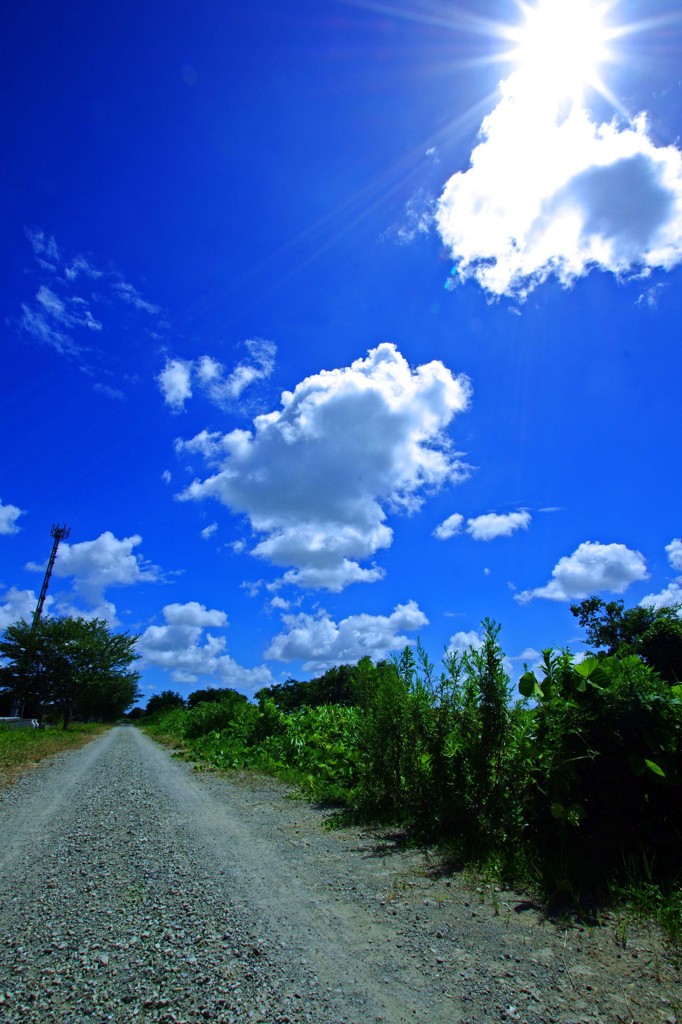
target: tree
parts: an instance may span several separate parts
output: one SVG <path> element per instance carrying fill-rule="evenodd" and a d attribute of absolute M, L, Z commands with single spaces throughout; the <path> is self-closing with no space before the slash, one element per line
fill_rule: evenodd
<path fill-rule="evenodd" d="M 657 607 L 646 605 L 625 609 L 623 600 L 605 602 L 595 595 L 569 607 L 572 613 L 586 632 L 589 643 L 599 650 L 599 657 L 616 655 L 621 657 L 636 654 L 670 683 L 678 682 L 682 677 L 682 621 L 680 617 L 682 609 L 680 605 Z"/>
<path fill-rule="evenodd" d="M 166 711 L 175 709 L 185 707 L 185 699 L 178 693 L 171 690 L 165 690 L 160 693 L 152 696 L 148 701 L 145 711 L 146 716 L 147 715 L 162 711 Z"/>
<path fill-rule="evenodd" d="M 248 700 L 246 696 L 231 688 L 227 687 L 210 687 L 194 691 L 189 695 L 186 702 L 186 706 L 191 709 L 202 703 L 220 703 L 228 700 L 232 701 L 236 699 L 237 701 L 244 702 Z"/>
<path fill-rule="evenodd" d="M 104 620 L 78 617 L 46 618 L 31 625 L 22 620 L 7 627 L 0 641 L 0 652 L 7 660 L 4 675 L 4 687 L 21 703 L 60 711 L 65 730 L 73 718 L 112 720 L 124 713 L 139 696 L 137 685 L 140 675 L 128 667 L 138 658 L 134 648 L 137 637 L 113 632 Z"/>

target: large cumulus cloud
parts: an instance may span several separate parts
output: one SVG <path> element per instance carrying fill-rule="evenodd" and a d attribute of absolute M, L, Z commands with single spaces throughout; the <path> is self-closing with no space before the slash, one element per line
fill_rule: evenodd
<path fill-rule="evenodd" d="M 682 153 L 673 145 L 657 146 L 651 138 L 645 114 L 626 122 L 596 123 L 580 103 L 573 104 L 568 111 L 537 87 L 531 88 L 519 71 L 502 83 L 500 104 L 482 121 L 479 145 L 472 151 L 469 169 L 454 174 L 446 183 L 437 206 L 436 225 L 455 262 L 451 281 L 473 279 L 490 293 L 522 296 L 553 273 L 566 285 L 595 267 L 618 274 L 671 268 L 682 260 Z"/>
<path fill-rule="evenodd" d="M 352 582 L 371 582 L 383 576 L 380 567 L 360 564 L 392 543 L 392 531 L 386 522 L 388 511 L 416 512 L 427 490 L 464 478 L 468 471 L 444 434 L 454 415 L 467 407 L 471 389 L 466 377 L 456 377 L 437 360 L 412 369 L 393 344 L 382 344 L 349 366 L 315 374 L 282 395 L 281 409 L 255 418 L 252 431 L 234 430 L 227 434 L 202 432 L 188 441 L 178 442 L 178 452 L 201 455 L 213 468 L 212 475 L 196 480 L 179 496 L 184 500 L 217 499 L 234 512 L 244 514 L 260 538 L 250 553 L 286 570 L 282 582 L 337 591 Z"/>

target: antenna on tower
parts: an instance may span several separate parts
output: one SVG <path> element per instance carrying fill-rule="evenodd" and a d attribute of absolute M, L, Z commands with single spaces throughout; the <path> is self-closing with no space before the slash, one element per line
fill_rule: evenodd
<path fill-rule="evenodd" d="M 53 524 L 51 530 L 51 535 L 53 539 L 53 544 L 46 570 L 37 606 L 33 618 L 32 627 L 35 627 L 41 616 L 49 584 L 50 579 L 58 551 L 59 543 L 69 537 L 71 532 L 70 528 L 65 525 L 61 526 L 57 524 Z"/>

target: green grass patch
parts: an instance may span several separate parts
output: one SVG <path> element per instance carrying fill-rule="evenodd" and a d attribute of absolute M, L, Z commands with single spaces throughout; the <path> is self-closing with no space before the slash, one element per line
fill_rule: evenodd
<path fill-rule="evenodd" d="M 61 728 L 33 729 L 27 728 L 13 729 L 6 726 L 0 726 L 0 788 L 9 785 L 22 773 L 34 767 L 43 760 L 66 750 L 76 749 L 85 745 L 112 726 L 104 724 L 81 724 L 75 723 L 65 732 Z"/>

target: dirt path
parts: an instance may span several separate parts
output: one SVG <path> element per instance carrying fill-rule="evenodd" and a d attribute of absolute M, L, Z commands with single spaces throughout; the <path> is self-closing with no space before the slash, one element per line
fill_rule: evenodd
<path fill-rule="evenodd" d="M 327 830 L 325 812 L 288 797 L 288 789 L 268 779 L 243 776 L 231 779 L 191 771 L 133 727 L 123 727 L 27 776 L 0 797 L 2 895 L 0 922 L 5 939 L 0 964 L 0 1020 L 7 1024 L 155 1021 L 161 1024 L 198 1024 L 202 1021 L 331 1024 L 429 1022 L 454 1024 L 520 1021 L 529 1024 L 633 1024 L 679 1024 L 679 975 L 656 936 L 617 919 L 593 928 L 552 924 L 514 893 L 473 890 L 464 880 L 443 875 L 428 851 L 401 851 L 394 836 L 359 829 Z"/>

